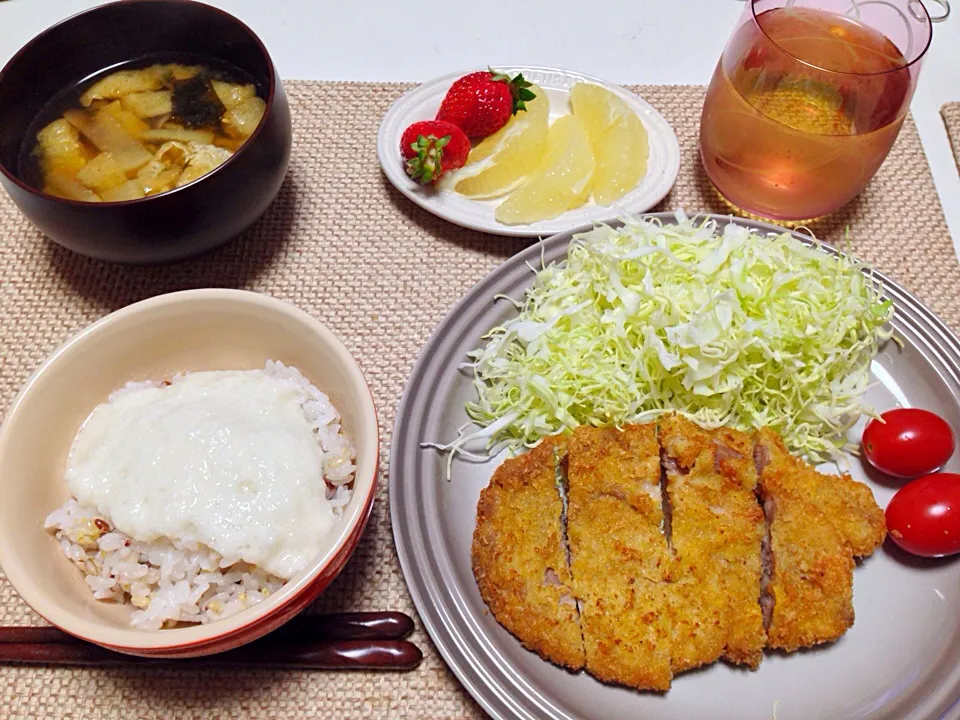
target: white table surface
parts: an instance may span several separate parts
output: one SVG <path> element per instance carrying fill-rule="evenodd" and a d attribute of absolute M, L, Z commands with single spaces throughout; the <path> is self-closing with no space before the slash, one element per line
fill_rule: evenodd
<path fill-rule="evenodd" d="M 262 37 L 284 79 L 393 81 L 422 81 L 463 68 L 510 63 L 570 68 L 625 84 L 706 84 L 744 4 L 736 0 L 485 0 L 481 3 L 458 0 L 206 0 L 240 17 Z M 912 109 L 955 245 L 960 255 L 960 178 L 938 109 L 946 102 L 960 101 L 960 1 L 954 15 L 934 27 L 934 40 L 926 58 Z M 46 27 L 81 10 L 100 4 L 99 0 L 0 0 L 0 64 L 4 64 L 23 44 Z M 942 10 L 928 2 L 932 14 Z"/>

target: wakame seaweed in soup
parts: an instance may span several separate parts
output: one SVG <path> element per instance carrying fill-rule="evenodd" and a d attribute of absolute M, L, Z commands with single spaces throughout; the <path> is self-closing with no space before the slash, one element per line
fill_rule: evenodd
<path fill-rule="evenodd" d="M 50 194 L 68 199 L 93 202 L 134 200 L 168 191 L 202 177 L 230 158 L 254 132 L 266 112 L 265 93 L 245 73 L 229 66 L 179 57 L 174 61 L 139 61 L 97 75 L 58 95 L 36 121 L 21 155 L 21 175 L 25 181 Z"/>

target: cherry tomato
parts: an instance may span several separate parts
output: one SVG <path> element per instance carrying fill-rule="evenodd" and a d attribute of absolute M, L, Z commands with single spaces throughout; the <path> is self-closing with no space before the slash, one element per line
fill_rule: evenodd
<path fill-rule="evenodd" d="M 943 466 L 953 453 L 955 446 L 954 435 L 949 425 L 935 413 L 917 408 L 901 408 L 882 413 L 883 423 L 875 419 L 869 422 L 863 434 L 862 442 L 865 458 L 881 472 L 897 477 L 917 477 L 933 472 Z"/>
<path fill-rule="evenodd" d="M 960 473 L 936 473 L 912 481 L 900 489 L 891 500 L 885 512 L 887 526 L 892 539 L 907 552 L 924 557 L 940 557 L 960 553 Z"/>

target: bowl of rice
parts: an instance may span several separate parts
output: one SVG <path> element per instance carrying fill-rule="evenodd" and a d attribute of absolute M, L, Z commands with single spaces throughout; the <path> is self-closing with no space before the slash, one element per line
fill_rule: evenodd
<path fill-rule="evenodd" d="M 379 431 L 373 399 L 357 362 L 333 333 L 307 313 L 269 296 L 239 290 L 207 289 L 168 294 L 131 305 L 101 319 L 66 342 L 33 373 L 11 405 L 0 432 L 0 566 L 21 597 L 47 621 L 76 636 L 117 651 L 151 657 L 194 657 L 228 650 L 271 632 L 305 608 L 339 573 L 357 545 L 371 511 L 378 477 Z"/>

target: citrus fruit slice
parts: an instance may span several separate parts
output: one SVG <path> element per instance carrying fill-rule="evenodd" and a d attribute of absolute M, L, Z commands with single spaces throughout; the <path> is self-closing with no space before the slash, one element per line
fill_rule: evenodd
<path fill-rule="evenodd" d="M 547 149 L 539 166 L 527 182 L 509 195 L 495 211 L 495 219 L 505 224 L 522 224 L 553 218 L 570 209 L 581 205 L 589 195 L 595 164 L 588 134 L 579 118 L 571 114 L 557 119 L 549 128 L 547 139 Z"/>
<path fill-rule="evenodd" d="M 538 166 L 546 148 L 549 112 L 549 101 L 544 91 L 535 85 L 530 87 L 536 96 L 534 100 L 526 102 L 526 110 L 518 112 L 505 126 L 472 149 L 464 167 L 449 176 L 446 187 L 452 185 L 457 192 L 474 199 L 485 199 L 499 197 L 518 187 Z"/>
<path fill-rule="evenodd" d="M 571 90 L 570 99 L 574 114 L 583 122 L 590 139 L 596 161 L 596 167 L 592 189 L 594 201 L 600 205 L 608 205 L 617 200 L 634 188 L 645 175 L 649 150 L 646 130 L 638 115 L 616 94 L 599 86 L 588 83 L 577 83 Z"/>

